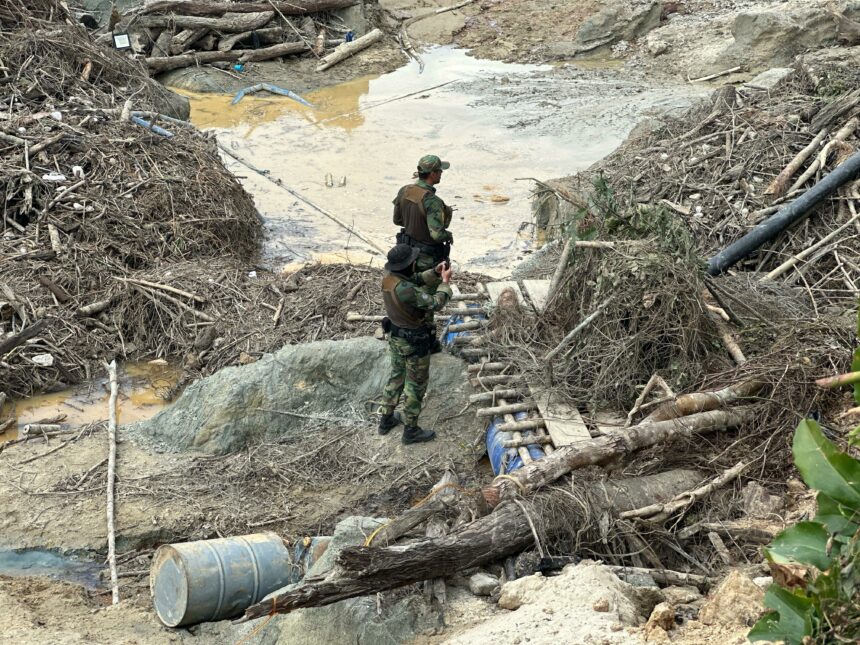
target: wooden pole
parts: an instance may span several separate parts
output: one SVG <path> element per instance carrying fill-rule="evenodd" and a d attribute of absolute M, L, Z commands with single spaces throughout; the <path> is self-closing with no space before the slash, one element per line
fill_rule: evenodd
<path fill-rule="evenodd" d="M 114 505 L 116 458 L 116 435 L 118 386 L 116 361 L 114 360 L 107 366 L 110 382 L 109 415 L 108 433 L 109 447 L 106 497 L 107 496 L 106 512 L 107 518 L 108 562 L 110 569 L 112 604 L 118 604 L 120 600 L 119 595 L 115 543 L 115 509 Z"/>
<path fill-rule="evenodd" d="M 367 34 L 351 42 L 342 44 L 331 53 L 321 59 L 319 64 L 316 69 L 317 72 L 325 71 L 334 65 L 369 47 L 383 38 L 383 32 L 377 28 Z"/>

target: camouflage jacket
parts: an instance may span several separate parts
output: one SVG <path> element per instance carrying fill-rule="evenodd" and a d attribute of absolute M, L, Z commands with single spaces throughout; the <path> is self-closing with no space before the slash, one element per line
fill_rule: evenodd
<path fill-rule="evenodd" d="M 404 304 L 430 312 L 439 311 L 446 305 L 452 296 L 452 292 L 449 285 L 442 282 L 440 277 L 433 268 L 428 270 L 408 276 L 402 273 L 394 273 L 399 277 L 404 279 L 394 288 L 394 293 L 398 300 Z"/>

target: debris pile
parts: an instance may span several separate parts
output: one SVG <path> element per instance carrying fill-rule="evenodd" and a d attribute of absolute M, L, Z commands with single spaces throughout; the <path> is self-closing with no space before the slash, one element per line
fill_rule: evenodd
<path fill-rule="evenodd" d="M 104 356 L 142 357 L 170 342 L 155 337 L 171 337 L 170 328 L 178 325 L 193 339 L 198 325 L 209 317 L 198 311 L 201 299 L 171 277 L 171 266 L 207 258 L 232 258 L 233 265 L 244 266 L 255 256 L 262 228 L 252 200 L 221 164 L 214 142 L 202 138 L 186 123 L 170 118 L 183 101 L 149 79 L 143 67 L 94 43 L 82 27 L 73 23 L 54 2 L 37 2 L 19 7 L 4 6 L 0 53 L 5 76 L 2 87 L 3 118 L 0 122 L 0 184 L 4 197 L 0 251 L 3 274 L 0 299 L 0 378 L 8 395 L 16 397 L 89 378 L 92 364 Z M 137 123 L 158 114 L 172 136 L 165 137 Z"/>
<path fill-rule="evenodd" d="M 132 11 L 124 17 L 113 15 L 97 40 L 104 44 L 114 44 L 114 33 L 128 34 L 128 46 L 135 54 L 145 57 L 146 66 L 154 74 L 191 66 L 210 64 L 242 67 L 245 63 L 269 60 L 289 56 L 311 54 L 320 59 L 328 48 L 342 46 L 320 61 L 319 71 L 381 39 L 382 33 L 376 30 L 354 40 L 354 27 L 346 24 L 335 12 L 355 4 L 355 0 L 301 0 L 297 2 L 190 2 L 170 0 L 159 0 Z"/>

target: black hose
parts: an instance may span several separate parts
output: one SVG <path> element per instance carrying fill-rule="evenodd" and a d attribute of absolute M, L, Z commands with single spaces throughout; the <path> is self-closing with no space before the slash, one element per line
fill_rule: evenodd
<path fill-rule="evenodd" d="M 739 261 L 749 256 L 764 244 L 772 240 L 789 227 L 803 218 L 818 204 L 832 194 L 841 186 L 855 178 L 860 172 L 860 151 L 849 158 L 802 195 L 759 224 L 751 231 L 708 260 L 708 272 L 711 276 L 719 275 Z"/>

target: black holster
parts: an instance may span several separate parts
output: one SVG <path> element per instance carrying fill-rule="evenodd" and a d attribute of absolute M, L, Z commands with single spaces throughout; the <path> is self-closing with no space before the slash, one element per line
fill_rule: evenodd
<path fill-rule="evenodd" d="M 426 356 L 431 352 L 435 338 L 433 329 L 426 325 L 415 329 L 411 329 L 399 327 L 389 321 L 390 325 L 390 333 L 392 337 L 402 338 L 413 347 L 415 351 L 413 355 L 418 358 Z"/>
<path fill-rule="evenodd" d="M 399 244 L 407 244 L 418 249 L 422 253 L 430 256 L 435 264 L 444 261 L 449 262 L 451 243 L 427 244 L 416 240 L 411 236 L 403 228 L 396 235 L 396 242 Z"/>

